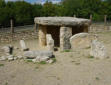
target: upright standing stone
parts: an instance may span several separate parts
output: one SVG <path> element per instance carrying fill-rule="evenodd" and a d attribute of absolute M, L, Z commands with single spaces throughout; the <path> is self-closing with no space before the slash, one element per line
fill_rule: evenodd
<path fill-rule="evenodd" d="M 92 42 L 91 47 L 90 56 L 92 56 L 96 58 L 103 59 L 108 57 L 106 53 L 106 49 L 105 49 L 104 45 L 96 40 L 95 40 L 93 41 Z"/>
<path fill-rule="evenodd" d="M 48 50 L 53 51 L 54 51 L 54 41 L 51 35 L 52 34 L 48 34 L 46 35 L 47 41 L 47 46 Z"/>
<path fill-rule="evenodd" d="M 70 27 L 61 27 L 60 30 L 60 47 L 61 51 L 68 50 L 71 48 L 70 39 L 70 38 L 72 35 L 72 28 Z"/>
<path fill-rule="evenodd" d="M 20 45 L 22 50 L 25 51 L 29 50 L 26 46 L 25 42 L 23 41 L 25 40 L 20 40 Z"/>
<path fill-rule="evenodd" d="M 45 26 L 42 26 L 40 24 L 38 30 L 39 28 L 39 45 L 42 46 L 46 46 L 46 38 L 47 30 Z"/>

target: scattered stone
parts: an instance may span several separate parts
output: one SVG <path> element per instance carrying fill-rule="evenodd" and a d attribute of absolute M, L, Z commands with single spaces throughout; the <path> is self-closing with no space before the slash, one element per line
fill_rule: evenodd
<path fill-rule="evenodd" d="M 14 56 L 13 55 L 9 55 L 8 57 L 7 55 L 8 60 L 10 61 L 14 60 Z"/>
<path fill-rule="evenodd" d="M 93 56 L 95 58 L 103 59 L 108 57 L 106 53 L 106 49 L 103 44 L 96 40 L 93 40 L 91 44 L 91 47 L 90 56 Z"/>
<path fill-rule="evenodd" d="M 41 58 L 45 56 L 50 57 L 54 56 L 53 55 L 53 52 L 51 51 L 26 51 L 24 54 L 24 56 L 28 58 L 32 58 L 32 59 L 37 57 L 40 56 Z"/>
<path fill-rule="evenodd" d="M 47 47 L 49 51 L 54 51 L 54 41 L 51 35 L 52 34 L 48 34 L 46 35 L 47 41 Z"/>
<path fill-rule="evenodd" d="M 68 27 L 61 27 L 60 30 L 60 47 L 61 51 L 68 50 L 71 48 L 70 40 L 69 40 L 72 35 L 72 28 Z"/>
<path fill-rule="evenodd" d="M 20 45 L 22 50 L 24 51 L 28 51 L 30 49 L 28 48 L 27 48 L 24 40 L 20 40 Z"/>
<path fill-rule="evenodd" d="M 47 61 L 46 62 L 50 64 L 54 62 L 52 59 L 50 59 Z"/>
<path fill-rule="evenodd" d="M 21 56 L 17 56 L 18 59 L 23 59 L 23 56 L 19 55 Z"/>
<path fill-rule="evenodd" d="M 9 45 L 10 46 L 5 46 L 1 49 L 3 49 L 5 54 L 8 55 L 12 54 L 13 52 L 13 46 Z"/>
<path fill-rule="evenodd" d="M 0 61 L 4 61 L 7 60 L 6 56 L 2 56 L 1 58 L 0 56 Z"/>
<path fill-rule="evenodd" d="M 14 57 L 14 60 L 17 60 L 18 58 L 19 57 Z"/>
<path fill-rule="evenodd" d="M 87 33 L 79 33 L 77 34 L 76 34 L 70 38 L 70 41 L 72 50 L 82 49 L 86 48 L 90 48 L 91 46 L 91 44 L 92 40 L 96 39 L 95 35 L 91 35 Z"/>

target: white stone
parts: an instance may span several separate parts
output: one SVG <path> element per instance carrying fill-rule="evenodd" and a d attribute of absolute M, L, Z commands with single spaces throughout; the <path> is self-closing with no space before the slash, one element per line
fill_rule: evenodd
<path fill-rule="evenodd" d="M 6 56 L 1 56 L 0 59 L 0 61 L 4 61 L 8 59 L 7 58 Z"/>
<path fill-rule="evenodd" d="M 13 55 L 9 55 L 8 57 L 7 55 L 8 60 L 10 61 L 14 60 L 14 56 Z"/>
<path fill-rule="evenodd" d="M 54 60 L 50 59 L 46 62 L 50 64 L 54 62 L 52 61 Z"/>
<path fill-rule="evenodd" d="M 25 41 L 24 40 L 20 40 L 20 44 L 21 48 L 23 51 L 27 51 L 28 49 L 26 46 Z"/>
<path fill-rule="evenodd" d="M 19 59 L 22 59 L 24 57 L 20 55 L 16 57 Z"/>
<path fill-rule="evenodd" d="M 91 46 L 90 56 L 92 56 L 96 58 L 103 59 L 108 57 L 107 54 L 106 49 L 103 44 L 96 40 L 93 40 Z"/>
<path fill-rule="evenodd" d="M 52 34 L 48 34 L 46 35 L 47 43 L 47 47 L 49 51 L 54 51 L 54 41 L 51 35 Z"/>

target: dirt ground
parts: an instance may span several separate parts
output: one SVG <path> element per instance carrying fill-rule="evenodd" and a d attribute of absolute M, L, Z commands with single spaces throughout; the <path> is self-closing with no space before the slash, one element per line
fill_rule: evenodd
<path fill-rule="evenodd" d="M 84 50 L 72 52 L 60 52 L 58 51 L 54 53 L 56 57 L 57 61 L 55 63 L 51 64 L 35 64 L 31 62 L 27 62 L 23 60 L 17 60 L 9 62 L 7 61 L 0 61 L 0 85 L 111 85 L 111 58 L 101 60 L 93 58 L 90 58 L 88 49 L 86 49 Z M 111 32 L 106 32 L 102 33 L 98 33 L 99 39 L 102 43 L 106 46 L 109 57 L 111 57 Z M 31 50 L 37 50 L 37 49 L 41 50 L 38 45 L 37 42 L 37 40 L 31 40 L 26 42 L 29 48 L 31 48 Z M 19 42 L 14 42 L 16 43 L 11 43 L 15 46 L 19 46 Z M 1 44 L 2 47 L 5 44 Z"/>

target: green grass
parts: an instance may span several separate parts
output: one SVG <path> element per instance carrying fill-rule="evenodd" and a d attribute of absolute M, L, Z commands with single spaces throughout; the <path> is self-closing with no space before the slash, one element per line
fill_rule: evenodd
<path fill-rule="evenodd" d="M 4 64 L 0 64 L 0 67 L 4 66 Z"/>
<path fill-rule="evenodd" d="M 94 58 L 94 56 L 90 56 L 87 58 Z"/>
<path fill-rule="evenodd" d="M 56 58 L 52 58 L 53 62 L 51 63 L 53 63 L 57 62 Z"/>
<path fill-rule="evenodd" d="M 42 61 L 38 64 L 46 64 L 46 61 Z"/>
<path fill-rule="evenodd" d="M 96 80 L 100 80 L 99 77 L 96 77 Z"/>
<path fill-rule="evenodd" d="M 64 52 L 71 52 L 71 50 L 64 50 Z"/>
<path fill-rule="evenodd" d="M 31 59 L 27 59 L 26 62 L 32 62 L 32 60 Z"/>

